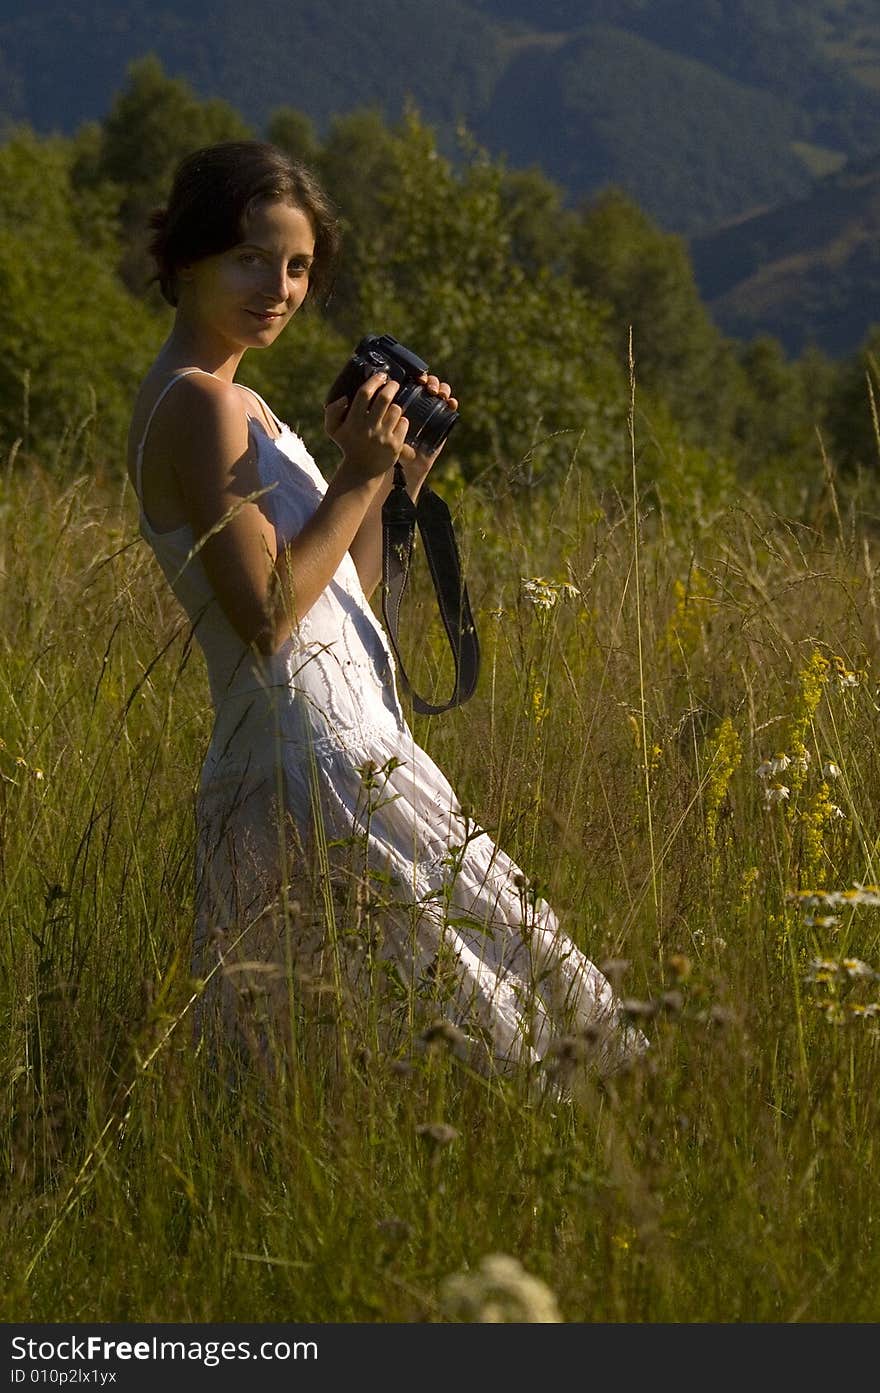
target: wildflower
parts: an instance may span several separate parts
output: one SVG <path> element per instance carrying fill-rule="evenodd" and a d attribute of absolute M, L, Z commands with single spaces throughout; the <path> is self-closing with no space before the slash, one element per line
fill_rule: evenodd
<path fill-rule="evenodd" d="M 789 799 L 790 793 L 790 788 L 778 782 L 776 782 L 766 788 L 764 796 L 764 805 L 768 808 L 776 804 Z"/>
<path fill-rule="evenodd" d="M 741 743 L 737 730 L 729 717 L 725 716 L 708 745 L 709 762 L 707 779 L 704 796 L 705 808 L 706 836 L 709 846 L 714 855 L 719 820 L 731 780 L 741 761 Z"/>
<path fill-rule="evenodd" d="M 803 748 L 799 753 L 794 756 L 791 761 L 793 767 L 799 771 L 805 773 L 808 771 L 811 760 L 810 752 Z"/>
<path fill-rule="evenodd" d="M 804 976 L 806 982 L 816 984 L 828 984 L 836 979 L 838 972 L 838 963 L 834 960 L 817 958 L 812 961 Z"/>
<path fill-rule="evenodd" d="M 871 981 L 880 980 L 880 974 L 862 960 L 855 958 L 846 958 L 839 960 L 815 958 L 805 974 L 805 980 L 810 983 L 827 984 L 848 979 L 853 981 L 858 980 Z"/>
<path fill-rule="evenodd" d="M 839 779 L 841 772 L 838 765 L 832 761 L 827 761 L 823 764 L 822 773 L 823 778 L 827 780 Z"/>
<path fill-rule="evenodd" d="M 558 1323 L 562 1320 L 554 1294 L 544 1282 L 525 1271 L 517 1259 L 505 1254 L 491 1254 L 482 1259 L 476 1271 L 457 1274 L 446 1279 L 442 1289 L 443 1304 L 450 1315 L 464 1321 L 487 1323 Z"/>
<path fill-rule="evenodd" d="M 844 1009 L 838 1001 L 831 999 L 832 1000 L 817 1001 L 813 1003 L 816 1007 L 824 1013 L 827 1022 L 831 1024 L 838 1025 L 842 1023 L 845 1019 L 845 1014 Z"/>
<path fill-rule="evenodd" d="M 880 974 L 876 973 L 868 964 L 858 958 L 847 958 L 842 960 L 840 966 L 849 978 L 873 980 L 877 979 Z"/>
<path fill-rule="evenodd" d="M 835 915 L 823 915 L 817 916 L 807 915 L 804 921 L 806 927 L 814 927 L 825 930 L 829 930 L 838 926 L 840 922 L 840 917 Z"/>
<path fill-rule="evenodd" d="M 769 779 L 774 775 L 782 775 L 791 763 L 788 755 L 782 754 L 774 755 L 760 763 L 755 772 L 759 779 Z M 809 762 L 809 754 L 807 757 Z"/>
<path fill-rule="evenodd" d="M 532 578 L 521 578 L 521 587 L 524 598 L 537 608 L 547 610 L 553 609 L 560 600 L 566 601 L 576 599 L 582 592 L 570 582 L 555 582 L 540 576 Z"/>
<path fill-rule="evenodd" d="M 842 687 L 854 687 L 859 685 L 860 679 L 860 672 L 848 669 L 842 657 L 836 655 L 832 657 L 831 663 L 838 681 Z"/>
<path fill-rule="evenodd" d="M 831 817 L 835 819 L 843 819 L 846 815 L 839 805 L 829 804 L 828 807 L 828 812 Z"/>

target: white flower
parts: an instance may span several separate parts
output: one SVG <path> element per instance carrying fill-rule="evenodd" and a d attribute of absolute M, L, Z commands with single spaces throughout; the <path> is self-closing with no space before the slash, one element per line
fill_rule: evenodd
<path fill-rule="evenodd" d="M 548 610 L 553 608 L 559 600 L 568 601 L 576 599 L 581 593 L 577 586 L 568 581 L 556 582 L 540 577 L 521 578 L 521 586 L 524 597 L 537 608 Z"/>
<path fill-rule="evenodd" d="M 555 606 L 559 597 L 556 589 L 553 584 L 542 577 L 521 578 L 521 586 L 524 597 L 537 608 L 548 610 Z"/>
<path fill-rule="evenodd" d="M 838 765 L 832 761 L 827 761 L 823 764 L 822 773 L 824 779 L 836 779 L 840 777 L 841 772 Z"/>
<path fill-rule="evenodd" d="M 878 975 L 869 965 L 862 960 L 855 958 L 844 958 L 840 964 L 840 968 L 845 972 L 847 976 L 853 979 L 860 979 L 875 980 Z"/>
<path fill-rule="evenodd" d="M 487 1323 L 559 1323 L 562 1319 L 554 1294 L 544 1282 L 525 1271 L 517 1259 L 505 1254 L 491 1254 L 483 1258 L 476 1270 L 448 1277 L 443 1284 L 442 1295 L 443 1305 L 450 1314 L 464 1321 Z"/>
<path fill-rule="evenodd" d="M 842 809 L 837 805 L 831 804 L 828 811 L 830 816 L 836 819 L 844 819 L 846 815 Z"/>
<path fill-rule="evenodd" d="M 829 930 L 835 927 L 839 924 L 840 920 L 839 916 L 831 915 L 822 915 L 818 916 L 806 915 L 804 922 L 806 927 L 816 927 L 825 930 Z"/>
<path fill-rule="evenodd" d="M 790 788 L 778 782 L 770 785 L 766 788 L 764 797 L 765 807 L 769 807 L 777 803 L 788 800 L 790 793 Z"/>
<path fill-rule="evenodd" d="M 777 774 L 786 770 L 792 762 L 790 758 L 784 753 L 778 753 L 761 764 L 756 771 L 758 777 L 764 779 Z"/>

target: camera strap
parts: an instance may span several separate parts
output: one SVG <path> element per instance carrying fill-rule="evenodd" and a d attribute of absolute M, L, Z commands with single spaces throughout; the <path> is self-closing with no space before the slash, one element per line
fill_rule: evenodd
<path fill-rule="evenodd" d="M 423 485 L 416 504 L 409 497 L 402 468 L 398 462 L 395 466 L 394 484 L 382 508 L 383 546 L 382 610 L 386 626 L 397 661 L 399 681 L 411 697 L 416 712 L 429 715 L 439 714 L 470 699 L 476 687 L 480 660 L 479 646 L 449 510 L 445 502 L 427 485 Z M 455 683 L 452 695 L 444 704 L 430 704 L 415 693 L 405 672 L 398 641 L 398 629 L 401 605 L 411 568 L 416 525 L 421 535 L 441 614 L 455 663 Z"/>

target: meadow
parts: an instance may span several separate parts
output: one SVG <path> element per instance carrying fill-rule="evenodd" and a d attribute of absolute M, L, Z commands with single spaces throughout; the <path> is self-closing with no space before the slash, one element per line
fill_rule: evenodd
<path fill-rule="evenodd" d="M 294 1047 L 277 1069 L 232 1073 L 192 1045 L 191 1016 L 201 985 L 190 976 L 194 792 L 211 722 L 204 663 L 138 531 L 131 493 L 117 476 L 76 467 L 76 431 L 56 469 L 12 449 L 0 470 L 0 1218 L 0 1319 L 7 1321 L 261 1321 L 871 1322 L 880 1317 L 880 1168 L 874 1169 L 880 1114 L 880 673 L 878 491 L 869 479 L 840 481 L 821 452 L 782 510 L 757 484 L 668 496 L 661 488 L 639 416 L 620 444 L 622 488 L 598 493 L 576 459 L 552 487 L 515 488 L 505 477 L 439 481 L 453 509 L 484 657 L 479 690 L 464 708 L 412 726 L 475 817 L 521 865 L 579 944 L 612 978 L 651 1047 L 631 1070 L 599 1080 L 583 1041 L 562 1036 L 545 1069 L 556 1086 L 537 1094 L 524 1078 L 488 1079 L 468 1069 L 413 1010 L 391 1034 L 329 982 L 313 993 L 291 982 Z M 428 635 L 412 659 L 417 685 L 445 689 L 440 645 L 423 576 L 413 597 L 409 632 Z M 356 931 L 365 896 L 352 884 L 351 921 L 328 920 L 327 935 Z"/>

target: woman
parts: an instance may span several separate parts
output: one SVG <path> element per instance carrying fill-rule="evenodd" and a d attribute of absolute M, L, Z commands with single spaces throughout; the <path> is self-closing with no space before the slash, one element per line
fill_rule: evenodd
<path fill-rule="evenodd" d="M 413 499 L 437 459 L 406 446 L 407 422 L 394 402 L 398 384 L 374 374 L 352 398 L 327 405 L 324 426 L 343 458 L 327 484 L 301 441 L 257 395 L 233 380 L 245 352 L 273 344 L 305 300 L 326 285 L 337 244 L 333 212 L 311 174 L 269 144 L 237 141 L 199 150 L 180 164 L 166 208 L 153 216 L 152 250 L 163 295 L 175 309 L 174 326 L 138 392 L 130 433 L 129 470 L 141 507 L 141 529 L 195 629 L 207 662 L 216 722 L 201 777 L 198 811 L 198 893 L 194 971 L 210 980 L 199 1017 L 240 1038 L 263 1010 L 251 1040 L 262 1048 L 284 1019 L 296 981 L 323 973 L 356 989 L 360 967 L 392 963 L 413 1001 L 459 1025 L 471 1059 L 504 1069 L 540 1061 L 554 1037 L 572 1029 L 593 1042 L 598 1066 L 610 1069 L 643 1047 L 643 1038 L 620 1021 L 608 981 L 561 932 L 551 908 L 526 893 L 523 874 L 484 832 L 465 821 L 448 781 L 412 737 L 398 699 L 392 654 L 367 601 L 381 579 L 381 510 L 399 458 Z M 312 924 L 290 897 L 316 863 L 324 910 Z M 354 864 L 361 870 L 343 922 L 334 922 L 334 898 Z M 457 407 L 449 384 L 426 375 L 425 388 Z"/>

